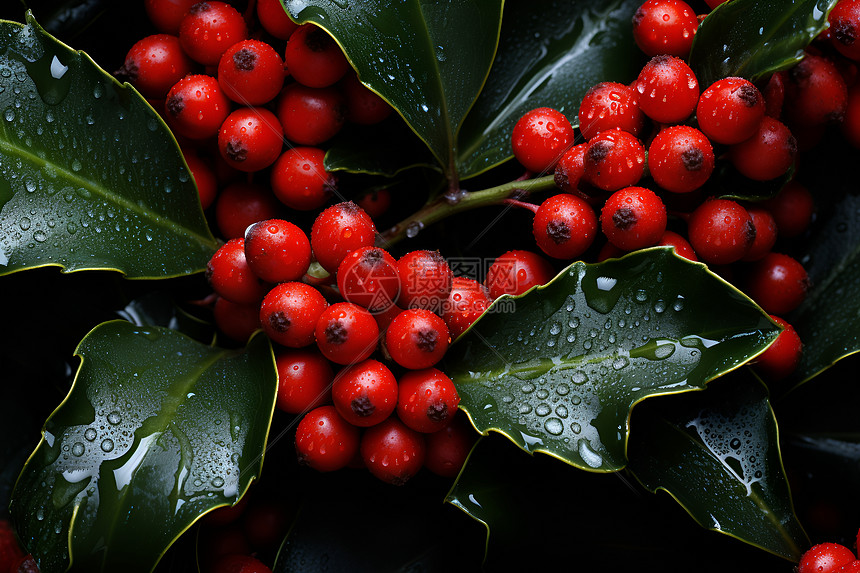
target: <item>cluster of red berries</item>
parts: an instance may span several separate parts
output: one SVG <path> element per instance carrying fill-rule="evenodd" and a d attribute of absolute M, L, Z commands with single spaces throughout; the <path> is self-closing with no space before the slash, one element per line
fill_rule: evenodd
<path fill-rule="evenodd" d="M 737 285 L 785 328 L 777 341 L 755 362 L 758 370 L 772 380 L 788 377 L 799 362 L 802 344 L 794 329 L 779 316 L 797 309 L 807 294 L 809 279 L 802 264 L 790 256 L 774 250 L 780 240 L 801 236 L 812 222 L 815 206 L 811 193 L 792 176 L 798 153 L 814 145 L 828 126 L 839 123 L 848 140 L 860 144 L 860 96 L 856 65 L 860 52 L 853 45 L 853 30 L 860 30 L 860 0 L 840 0 L 830 15 L 830 27 L 791 70 L 775 73 L 760 87 L 741 77 L 724 77 L 701 90 L 696 75 L 686 62 L 700 18 L 682 0 L 646 0 L 633 17 L 633 35 L 638 46 L 651 58 L 631 85 L 603 81 L 585 94 L 578 110 L 579 127 L 576 131 L 563 113 L 550 108 L 537 108 L 524 115 L 513 129 L 512 144 L 515 157 L 532 173 L 553 172 L 560 193 L 531 208 L 535 213 L 533 232 L 538 247 L 551 258 L 571 259 L 585 255 L 601 231 L 606 241 L 595 256 L 598 261 L 650 246 L 671 245 L 680 256 L 706 263 L 716 272 Z M 788 180 L 774 198 L 759 202 L 724 199 L 709 184 L 720 161 L 753 182 Z"/>
<path fill-rule="evenodd" d="M 38 573 L 39 569 L 32 555 L 27 555 L 19 544 L 14 531 L 10 523 L 4 519 L 0 519 L 0 573 Z"/>
<path fill-rule="evenodd" d="M 802 556 L 797 567 L 797 573 L 860 573 L 860 561 L 852 550 L 842 544 L 829 542 L 825 542 L 816 545 L 807 550 Z M 860 531 L 857 533 L 857 546 L 860 547 Z"/>

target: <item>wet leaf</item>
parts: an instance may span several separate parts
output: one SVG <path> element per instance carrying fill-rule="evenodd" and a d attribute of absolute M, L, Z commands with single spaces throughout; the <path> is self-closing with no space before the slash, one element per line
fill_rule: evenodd
<path fill-rule="evenodd" d="M 458 134 L 463 120 L 482 88 L 492 63 L 499 36 L 503 2 L 499 0 L 431 3 L 411 0 L 394 4 L 379 0 L 281 0 L 292 16 L 299 23 L 312 22 L 329 31 L 342 47 L 362 82 L 389 102 L 430 149 L 449 177 L 454 177 Z"/>
<path fill-rule="evenodd" d="M 529 452 L 542 451 L 580 468 L 595 471 L 615 471 L 625 466 L 630 412 L 634 405 L 647 397 L 703 389 L 706 382 L 733 369 L 763 351 L 780 331 L 752 301 L 700 265 L 676 256 L 671 249 L 659 248 L 637 252 L 599 264 L 574 263 L 548 284 L 518 297 L 501 297 L 449 350 L 444 371 L 455 381 L 464 408 L 479 432 L 498 431 Z"/>
<path fill-rule="evenodd" d="M 776 421 L 764 386 L 748 372 L 739 372 L 713 383 L 704 393 L 676 397 L 648 405 L 637 418 L 630 445 L 630 469 L 643 485 L 651 491 L 665 490 L 703 527 L 721 532 L 796 562 L 809 542 L 795 515 L 781 457 Z"/>
<path fill-rule="evenodd" d="M 827 27 L 827 14 L 837 0 L 781 0 L 769 2 L 762 2 L 755 0 L 733 0 L 724 3 L 713 10 L 701 24 L 695 36 L 689 60 L 690 67 L 694 70 L 702 90 L 721 78 L 739 76 L 755 82 L 777 71 L 787 69 L 803 59 L 804 50 L 820 32 Z"/>
<path fill-rule="evenodd" d="M 138 326 L 155 326 L 167 328 L 178 331 L 203 344 L 212 344 L 215 339 L 216 331 L 214 326 L 189 313 L 177 305 L 173 296 L 165 291 L 153 291 L 145 294 L 132 300 L 122 309 L 116 312 L 120 317 Z"/>
<path fill-rule="evenodd" d="M 632 40 L 632 16 L 641 3 L 637 0 L 583 1 L 576 2 L 539 0 L 530 2 L 506 2 L 500 42 L 492 69 L 482 92 L 465 122 L 459 138 L 458 161 L 462 178 L 474 176 L 512 157 L 510 137 L 514 124 L 526 112 L 536 107 L 549 106 L 563 112 L 575 125 L 581 99 L 589 88 L 602 81 L 630 82 L 635 78 L 643 62 L 643 57 Z"/>
<path fill-rule="evenodd" d="M 141 328 L 121 320 L 98 325 L 80 344 L 76 353 L 83 359 L 71 392 L 45 423 L 42 440 L 26 464 L 13 491 L 12 516 L 27 549 L 34 554 L 42 571 L 141 571 L 151 571 L 168 547 L 204 512 L 236 501 L 259 473 L 273 409 L 277 382 L 270 344 L 264 336 L 254 336 L 246 349 L 225 350 L 202 345 L 172 330 L 155 327 Z"/>
<path fill-rule="evenodd" d="M 167 277 L 201 271 L 218 246 L 204 219 L 195 187 L 172 135 L 158 115 L 131 87 L 122 86 L 83 53 L 72 50 L 43 31 L 28 12 L 27 23 L 0 22 L 0 238 L 0 274 L 53 264 L 70 271 L 89 269 L 116 269 L 130 277 Z"/>

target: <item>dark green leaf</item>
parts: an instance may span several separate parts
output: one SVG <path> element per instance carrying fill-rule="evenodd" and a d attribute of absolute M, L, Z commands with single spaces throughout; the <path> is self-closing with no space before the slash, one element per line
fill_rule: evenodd
<path fill-rule="evenodd" d="M 25 466 L 14 489 L 11 510 L 19 533 L 45 573 L 71 568 L 78 571 L 151 571 L 171 543 L 204 512 L 236 501 L 259 473 L 278 384 L 270 344 L 263 335 L 253 338 L 246 349 L 233 351 L 204 346 L 174 331 L 160 328 L 141 328 L 124 321 L 112 321 L 96 327 L 77 347 L 82 363 L 70 394 L 45 423 L 42 441 Z"/>
<path fill-rule="evenodd" d="M 701 24 L 695 36 L 689 61 L 703 90 L 717 80 L 731 76 L 739 76 L 755 82 L 775 72 L 791 67 L 803 58 L 805 48 L 827 25 L 827 14 L 837 0 L 779 0 L 764 2 L 757 0 L 733 0 L 716 7 Z"/>
<path fill-rule="evenodd" d="M 83 53 L 73 51 L 44 32 L 28 13 L 27 25 L 0 21 L 0 113 L 3 119 L 0 134 L 0 274 L 47 265 L 58 265 L 69 271 L 89 269 L 116 269 L 130 277 L 164 277 L 201 271 L 217 247 L 201 211 L 196 189 L 172 135 L 152 108 L 130 87 L 120 85 Z"/>
<path fill-rule="evenodd" d="M 133 300 L 116 313 L 122 318 L 138 326 L 155 326 L 167 328 L 178 331 L 203 344 L 212 344 L 216 334 L 214 326 L 190 314 L 178 306 L 171 295 L 163 291 L 154 291 L 141 296 Z"/>
<path fill-rule="evenodd" d="M 391 104 L 429 148 L 449 177 L 455 177 L 458 132 L 463 120 L 482 88 L 492 63 L 499 36 L 503 2 L 499 0 L 480 0 L 473 2 L 423 2 L 412 0 L 396 3 L 378 0 L 281 0 L 297 22 L 313 22 L 330 32 L 341 45 L 362 81 Z"/>
<path fill-rule="evenodd" d="M 788 559 L 796 561 L 808 545 L 808 540 L 794 513 L 789 489 L 781 459 L 777 426 L 764 386 L 748 372 L 740 372 L 714 383 L 703 393 L 677 397 L 642 409 L 642 415 L 637 417 L 630 445 L 630 469 L 644 486 L 655 493 L 660 488 L 670 494 L 703 527 L 724 533 Z"/>
<path fill-rule="evenodd" d="M 544 451 L 582 469 L 612 472 L 625 466 L 630 411 L 636 403 L 651 396 L 703 389 L 706 382 L 733 369 L 763 351 L 780 331 L 753 302 L 699 264 L 676 256 L 672 249 L 658 248 L 638 252 L 599 264 L 574 263 L 548 284 L 519 297 L 501 297 L 447 353 L 445 371 L 454 380 L 461 398 L 460 408 L 466 410 L 479 432 L 500 431 L 526 451 Z"/>
<path fill-rule="evenodd" d="M 462 177 L 474 176 L 512 157 L 510 137 L 514 124 L 528 110 L 544 105 L 562 111 L 574 123 L 582 97 L 589 88 L 601 81 L 614 81 L 628 83 L 635 78 L 643 59 L 632 39 L 632 16 L 641 2 L 634 0 L 589 1 L 579 2 L 538 0 L 529 2 L 508 2 L 505 7 L 501 38 L 493 67 L 483 91 L 468 116 L 461 132 L 458 151 L 458 161 Z"/>

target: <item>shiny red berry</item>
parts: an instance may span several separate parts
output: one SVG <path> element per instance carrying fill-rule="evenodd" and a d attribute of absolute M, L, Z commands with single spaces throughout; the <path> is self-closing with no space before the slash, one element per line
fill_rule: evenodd
<path fill-rule="evenodd" d="M 520 250 L 511 250 L 496 258 L 488 270 L 485 283 L 493 300 L 505 294 L 516 296 L 522 294 L 534 287 L 546 284 L 556 275 L 551 263 L 539 255 L 530 251 Z"/>
<path fill-rule="evenodd" d="M 771 319 L 784 329 L 770 346 L 752 362 L 753 368 L 767 380 L 778 381 L 786 378 L 794 372 L 800 360 L 802 352 L 802 343 L 793 326 L 781 318 L 771 315 Z"/>
<path fill-rule="evenodd" d="M 773 214 L 779 237 L 790 238 L 798 236 L 805 232 L 811 223 L 815 210 L 815 203 L 812 195 L 806 187 L 795 180 L 792 180 L 785 184 L 776 196 L 762 203 Z"/>
<path fill-rule="evenodd" d="M 456 338 L 466 330 L 481 316 L 491 303 L 488 289 L 482 284 L 472 279 L 461 277 L 454 277 L 452 284 L 452 289 L 446 302 L 443 307 L 442 318 L 445 322 L 452 340 Z"/>
<path fill-rule="evenodd" d="M 180 80 L 169 90 L 165 102 L 165 117 L 169 126 L 179 134 L 190 139 L 203 139 L 214 137 L 229 114 L 231 109 L 230 101 L 223 93 L 217 80 L 209 75 L 191 74 Z"/>
<path fill-rule="evenodd" d="M 428 433 L 438 431 L 448 424 L 456 413 L 460 399 L 452 380 L 435 367 L 427 369 L 411 371 L 404 374 L 399 381 L 399 392 L 396 410 L 401 421 L 413 430 L 424 433 Z"/>
<path fill-rule="evenodd" d="M 648 164 L 651 175 L 660 187 L 675 193 L 686 193 L 701 187 L 710 177 L 714 169 L 715 158 L 711 144 L 702 132 L 692 127 L 680 125 L 669 127 L 660 131 L 650 145 L 648 155 Z"/>
<path fill-rule="evenodd" d="M 323 355 L 334 363 L 344 365 L 357 363 L 367 359 L 375 351 L 379 336 L 379 328 L 373 316 L 365 309 L 355 304 L 348 302 L 339 302 L 328 307 L 320 316 L 316 325 L 315 334 L 317 345 Z"/>
<path fill-rule="evenodd" d="M 397 304 L 402 308 L 417 308 L 440 311 L 442 305 L 447 299 L 452 287 L 453 274 L 448 264 L 439 251 L 420 250 L 407 253 L 397 261 L 398 275 L 400 279 L 400 296 Z"/>
<path fill-rule="evenodd" d="M 585 173 L 585 153 L 588 147 L 587 143 L 573 146 L 565 152 L 559 160 L 555 167 L 554 174 L 554 183 L 558 188 L 567 193 L 575 193 L 579 190 L 580 183 Z"/>
<path fill-rule="evenodd" d="M 717 81 L 704 90 L 697 104 L 696 115 L 699 128 L 708 138 L 717 143 L 730 144 L 740 143 L 754 135 L 765 113 L 765 99 L 759 90 L 747 79 L 736 77 L 729 77 Z"/>
<path fill-rule="evenodd" d="M 331 385 L 335 376 L 330 363 L 317 349 L 303 349 L 279 349 L 276 353 L 275 357 L 278 376 L 278 388 L 276 405 L 282 411 L 292 414 L 298 414 L 331 402 Z"/>
<path fill-rule="evenodd" d="M 327 306 L 327 302 L 317 289 L 305 284 L 297 282 L 286 282 L 276 286 L 266 294 L 260 308 L 260 321 L 264 331 L 274 342 L 287 347 L 298 348 L 310 345 L 314 342 L 314 333 L 318 319 Z"/>
<path fill-rule="evenodd" d="M 255 330 L 261 329 L 259 318 L 259 303 L 243 304 L 235 303 L 219 296 L 213 307 L 213 316 L 218 330 L 229 338 L 242 344 L 246 343 Z"/>
<path fill-rule="evenodd" d="M 181 21 L 190 8 L 199 1 L 197 0 L 145 0 L 144 4 L 147 16 L 154 26 L 161 32 L 177 36 L 178 35 Z"/>
<path fill-rule="evenodd" d="M 337 181 L 336 177 L 325 170 L 324 161 L 325 151 L 315 147 L 292 147 L 283 153 L 272 166 L 270 177 L 272 190 L 279 201 L 290 208 L 303 211 L 315 210 L 324 205 L 331 195 Z"/>
<path fill-rule="evenodd" d="M 248 32 L 245 22 L 240 13 L 232 6 L 224 2 L 214 1 L 205 1 L 194 4 L 180 22 L 179 37 L 184 51 L 194 60 L 204 65 L 214 66 L 218 64 L 223 53 L 234 44 L 247 38 Z"/>
<path fill-rule="evenodd" d="M 361 456 L 365 465 L 372 474 L 383 481 L 395 485 L 403 485 L 423 467 L 425 452 L 424 435 L 407 427 L 397 417 L 393 416 L 373 427 L 366 429 L 362 437 L 360 447 Z"/>
<path fill-rule="evenodd" d="M 348 121 L 362 125 L 372 125 L 380 122 L 392 114 L 393 109 L 384 99 L 363 85 L 354 73 L 348 73 L 340 82 L 340 86 L 346 98 L 347 114 Z"/>
<path fill-rule="evenodd" d="M 237 103 L 247 106 L 260 106 L 272 101 L 280 92 L 285 78 L 283 61 L 277 52 L 267 43 L 252 39 L 238 42 L 227 49 L 222 56 L 218 65 L 218 81 L 226 96 Z"/>
<path fill-rule="evenodd" d="M 232 112 L 225 120 L 218 133 L 218 145 L 220 154 L 230 166 L 244 172 L 255 172 L 270 166 L 279 158 L 283 145 L 283 131 L 280 123 L 275 115 L 265 108 L 244 107 Z"/>
<path fill-rule="evenodd" d="M 612 194 L 606 202 L 601 212 L 600 220 L 603 232 L 612 244 L 623 250 L 634 250 L 655 245 L 661 238 L 666 228 L 667 220 L 666 209 L 661 199 L 651 190 L 641 187 L 627 187 Z"/>
<path fill-rule="evenodd" d="M 342 92 L 334 87 L 316 88 L 305 86 L 299 83 L 292 83 L 282 90 L 277 103 L 277 114 L 288 140 L 299 145 L 318 145 L 328 140 L 338 133 L 345 123 L 347 110 L 345 97 Z"/>
<path fill-rule="evenodd" d="M 279 219 L 271 219 L 252 224 L 245 233 L 245 253 L 248 264 L 256 275 L 267 282 L 276 283 L 298 280 L 306 273 L 311 261 L 311 249 L 310 242 L 304 232 L 297 226 L 287 221 Z"/>
<path fill-rule="evenodd" d="M 812 126 L 841 121 L 846 113 L 848 93 L 845 81 L 834 63 L 825 57 L 807 53 L 803 59 L 788 71 L 783 115 L 787 123 L 793 126 Z"/>
<path fill-rule="evenodd" d="M 688 222 L 688 235 L 690 242 L 700 259 L 710 264 L 723 265 L 740 260 L 749 250 L 755 239 L 756 229 L 746 209 L 735 201 L 723 199 L 713 199 L 702 203 L 690 216 Z"/>
<path fill-rule="evenodd" d="M 636 136 L 640 135 L 644 127 L 646 118 L 638 106 L 633 88 L 623 84 L 612 82 L 601 82 L 590 88 L 583 98 L 578 111 L 578 118 L 582 134 L 588 141 L 601 132 L 617 127 Z"/>
<path fill-rule="evenodd" d="M 851 550 L 841 544 L 833 543 L 822 543 L 809 548 L 802 556 L 797 567 L 797 573 L 837 573 L 842 566 L 855 560 L 855 556 Z"/>
<path fill-rule="evenodd" d="M 326 31 L 316 25 L 308 23 L 300 26 L 288 39 L 284 58 L 286 66 L 293 78 L 303 85 L 310 87 L 325 87 L 335 84 L 349 69 L 349 64 L 340 47 Z"/>
<path fill-rule="evenodd" d="M 218 183 L 214 173 L 206 161 L 203 160 L 192 151 L 187 151 L 183 149 L 183 156 L 191 173 L 198 191 L 201 207 L 205 210 L 209 208 L 216 199 L 218 188 Z"/>
<path fill-rule="evenodd" d="M 268 34 L 280 40 L 287 40 L 298 27 L 296 23 L 291 20 L 287 12 L 279 0 L 257 0 L 257 5 L 256 9 L 258 21 Z"/>
<path fill-rule="evenodd" d="M 396 363 L 405 368 L 416 370 L 432 367 L 443 357 L 450 343 L 450 335 L 447 327 L 443 319 L 428 310 L 420 309 L 406 309 L 395 317 L 385 333 L 385 345 L 391 357 Z"/>
<path fill-rule="evenodd" d="M 695 262 L 699 261 L 696 254 L 689 242 L 682 236 L 672 231 L 666 230 L 657 245 L 660 246 L 670 246 L 674 248 L 676 254 L 689 260 Z"/>
<path fill-rule="evenodd" d="M 316 470 L 324 472 L 333 471 L 346 467 L 358 452 L 360 437 L 359 428 L 345 420 L 332 405 L 318 406 L 306 414 L 296 427 L 295 445 L 299 462 Z"/>
<path fill-rule="evenodd" d="M 258 277 L 249 266 L 246 257 L 244 247 L 244 239 L 238 238 L 229 241 L 218 249 L 207 264 L 206 277 L 213 290 L 220 296 L 238 304 L 249 304 L 258 303 L 266 293 L 265 287 Z"/>
<path fill-rule="evenodd" d="M 457 476 L 466 460 L 478 436 L 467 420 L 465 414 L 461 413 L 453 417 L 452 421 L 439 431 L 425 435 L 426 450 L 424 464 L 427 469 L 438 475 L 451 478 Z"/>
<path fill-rule="evenodd" d="M 584 157 L 585 172 L 584 177 L 588 182 L 605 191 L 613 191 L 636 184 L 642 177 L 644 173 L 646 151 L 641 142 L 634 136 L 618 128 L 613 128 L 600 133 L 588 142 Z"/>
<path fill-rule="evenodd" d="M 744 291 L 769 314 L 785 315 L 798 307 L 805 298 L 809 287 L 809 281 L 807 273 L 803 266 L 796 260 L 788 255 L 771 252 L 762 259 L 753 264 L 746 278 Z"/>
<path fill-rule="evenodd" d="M 633 17 L 633 37 L 638 47 L 648 56 L 655 56 L 664 54 L 686 58 L 689 54 L 698 25 L 698 20 L 696 14 L 688 4 L 680 0 L 646 0 L 637 10 Z"/>
<path fill-rule="evenodd" d="M 742 260 L 747 261 L 756 261 L 761 259 L 771 251 L 777 239 L 778 230 L 775 220 L 771 213 L 763 207 L 754 205 L 746 208 L 749 215 L 755 228 L 755 237 L 747 253 L 743 256 Z"/>
<path fill-rule="evenodd" d="M 691 68 L 681 59 L 666 55 L 659 55 L 651 59 L 643 68 L 635 82 L 636 101 L 643 113 L 655 121 L 663 123 L 680 123 L 687 119 L 695 110 L 699 97 L 699 87 L 698 82 Z"/>
<path fill-rule="evenodd" d="M 598 226 L 597 216 L 589 203 L 579 197 L 568 194 L 558 194 L 547 199 L 540 205 L 533 221 L 533 234 L 540 249 L 549 256 L 561 259 L 572 259 L 584 253 L 593 242 L 597 234 Z"/>
<path fill-rule="evenodd" d="M 368 427 L 378 424 L 390 416 L 396 408 L 398 389 L 397 382 L 394 376 L 386 366 L 375 360 L 370 359 L 343 369 L 335 378 L 332 388 L 332 396 L 334 404 L 341 416 L 351 424 L 361 427 Z"/>
<path fill-rule="evenodd" d="M 828 20 L 830 27 L 830 36 L 832 44 L 841 54 L 855 61 L 860 60 L 860 23 L 860 0 L 840 0 L 833 7 L 828 16 Z"/>
<path fill-rule="evenodd" d="M 730 147 L 729 158 L 737 170 L 743 175 L 751 179 L 761 181 L 770 180 L 785 174 L 794 161 L 797 151 L 797 141 L 787 127 L 782 123 L 766 115 L 762 120 L 756 133 L 748 139 Z"/>
<path fill-rule="evenodd" d="M 560 112 L 551 108 L 544 107 L 530 110 L 518 120 L 513 129 L 511 142 L 514 156 L 529 171 L 540 173 L 551 170 L 563 154 L 574 142 L 575 134 L 569 120 Z"/>
<path fill-rule="evenodd" d="M 218 196 L 215 203 L 215 219 L 219 230 L 224 238 L 228 239 L 244 237 L 245 232 L 249 225 L 262 220 L 277 218 L 282 208 L 270 189 L 260 184 L 239 182 L 229 185 L 223 189 Z"/>
<path fill-rule="evenodd" d="M 171 87 L 184 77 L 194 71 L 196 65 L 183 51 L 178 37 L 167 34 L 156 34 L 145 37 L 134 44 L 127 54 L 123 65 L 116 73 L 118 78 L 126 80 L 130 83 L 146 98 L 158 99 L 165 98 Z"/>
<path fill-rule="evenodd" d="M 340 294 L 348 301 L 359 305 L 374 313 L 383 311 L 393 305 L 399 296 L 400 288 L 400 281 L 397 269 L 397 262 L 388 252 L 380 248 L 371 246 L 366 246 L 355 250 L 345 257 L 338 267 L 337 274 L 337 283 Z"/>
<path fill-rule="evenodd" d="M 311 244 L 316 259 L 329 273 L 334 274 L 348 254 L 363 247 L 374 245 L 376 233 L 375 227 L 372 221 L 362 209 L 353 202 L 349 201 L 340 203 L 326 209 L 316 217 L 311 230 Z"/>

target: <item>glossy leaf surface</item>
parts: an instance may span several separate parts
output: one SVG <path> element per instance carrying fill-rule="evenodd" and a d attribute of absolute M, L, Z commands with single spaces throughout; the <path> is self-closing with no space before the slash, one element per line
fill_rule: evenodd
<path fill-rule="evenodd" d="M 695 36 L 689 60 L 702 90 L 719 79 L 730 76 L 740 76 L 755 82 L 774 72 L 787 69 L 802 59 L 806 46 L 827 26 L 827 14 L 837 0 L 781 0 L 769 2 L 761 2 L 757 0 L 733 0 L 722 4 L 710 13 L 700 26 Z"/>
<path fill-rule="evenodd" d="M 709 272 L 704 265 L 678 258 L 671 249 L 660 248 L 641 251 L 599 264 L 574 263 L 547 285 L 515 298 L 501 297 L 447 353 L 445 371 L 454 381 L 461 397 L 460 407 L 466 410 L 479 432 L 499 431 L 527 451 L 548 453 L 584 470 L 615 471 L 625 466 L 630 411 L 636 403 L 651 396 L 703 389 L 706 382 L 740 365 L 766 348 L 780 330 L 745 296 Z"/>
<path fill-rule="evenodd" d="M 704 527 L 727 534 L 791 560 L 797 560 L 808 545 L 808 540 L 794 513 L 787 479 L 782 465 L 776 421 L 764 386 L 748 372 L 739 372 L 713 383 L 705 393 L 675 397 L 642 409 L 631 438 L 629 468 L 644 486 L 652 491 L 664 490 L 677 500 L 696 521 Z"/>
<path fill-rule="evenodd" d="M 0 274 L 46 265 L 59 265 L 67 271 L 90 269 L 116 269 L 130 277 L 162 277 L 186 274 L 202 270 L 217 247 L 201 211 L 196 189 L 174 139 L 160 118 L 132 88 L 120 85 L 85 54 L 74 51 L 45 33 L 28 13 L 27 23 L 0 22 L 0 197 Z"/>
<path fill-rule="evenodd" d="M 631 18 L 641 2 L 634 0 L 589 1 L 579 2 L 538 0 L 530 2 L 506 2 L 500 43 L 491 73 L 481 94 L 467 118 L 460 135 L 458 161 L 462 178 L 476 175 L 512 157 L 510 139 L 513 126 L 522 115 L 531 109 L 543 106 L 552 107 L 562 112 L 575 124 L 581 99 L 589 88 L 602 81 L 630 82 L 635 78 L 644 58 L 633 42 Z"/>
<path fill-rule="evenodd" d="M 259 473 L 273 409 L 277 382 L 270 344 L 264 336 L 255 336 L 244 350 L 225 350 L 202 345 L 172 330 L 154 327 L 144 329 L 121 320 L 98 325 L 79 345 L 77 353 L 83 360 L 70 394 L 45 423 L 42 440 L 24 468 L 13 492 L 12 513 L 19 533 L 43 572 L 62 571 L 69 567 L 77 571 L 150 571 L 175 539 L 205 511 L 236 501 Z"/>
<path fill-rule="evenodd" d="M 359 79 L 391 104 L 432 151 L 448 175 L 454 173 L 458 133 L 463 120 L 482 88 L 492 63 L 499 37 L 503 2 L 499 0 L 474 0 L 467 2 L 432 2 L 412 0 L 396 3 L 378 0 L 281 0 L 292 16 L 298 23 L 312 22 L 326 29 L 336 38 L 359 75 Z"/>

